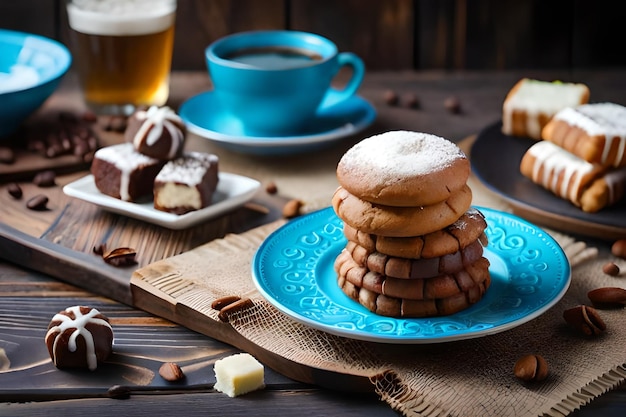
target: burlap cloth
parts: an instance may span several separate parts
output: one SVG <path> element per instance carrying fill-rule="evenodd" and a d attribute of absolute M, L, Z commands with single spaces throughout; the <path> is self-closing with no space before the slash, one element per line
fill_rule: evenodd
<path fill-rule="evenodd" d="M 159 276 L 159 262 L 142 269 L 134 278 L 167 294 L 178 302 L 216 321 L 218 313 L 210 308 L 211 301 L 221 296 L 236 294 L 250 296 L 255 306 L 231 318 L 231 325 L 243 336 L 254 343 L 289 360 L 316 368 L 369 377 L 381 399 L 405 416 L 565 416 L 626 379 L 626 310 L 602 310 L 601 314 L 607 325 L 607 332 L 599 338 L 586 338 L 572 331 L 563 321 L 562 312 L 566 309 L 581 304 L 589 304 L 586 293 L 591 289 L 604 286 L 624 286 L 623 277 L 611 277 L 602 273 L 602 265 L 612 256 L 556 232 L 549 231 L 565 250 L 572 265 L 572 284 L 560 302 L 543 315 L 521 326 L 498 334 L 470 340 L 424 345 L 391 345 L 358 341 L 336 336 L 310 328 L 289 318 L 270 305 L 256 290 L 251 278 L 251 260 L 258 246 L 268 234 L 285 223 L 278 221 L 240 235 L 230 235 L 164 261 L 168 271 L 177 270 L 175 283 L 167 278 L 173 274 Z M 542 354 L 550 365 L 549 377 L 541 383 L 525 384 L 515 379 L 512 369 L 519 356 L 529 353 Z M 507 210 L 508 206 L 472 178 L 469 184 L 474 192 L 474 204 Z M 310 211 L 328 205 L 329 198 L 308 203 Z"/>

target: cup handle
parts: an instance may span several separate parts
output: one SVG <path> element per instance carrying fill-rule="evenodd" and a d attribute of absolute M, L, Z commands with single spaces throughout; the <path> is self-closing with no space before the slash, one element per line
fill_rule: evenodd
<path fill-rule="evenodd" d="M 353 71 L 351 78 L 343 89 L 330 88 L 326 94 L 320 106 L 320 109 L 330 107 L 354 95 L 360 86 L 364 78 L 365 68 L 363 61 L 356 54 L 349 52 L 342 52 L 337 55 L 338 65 L 338 70 L 345 66 L 351 66 Z"/>

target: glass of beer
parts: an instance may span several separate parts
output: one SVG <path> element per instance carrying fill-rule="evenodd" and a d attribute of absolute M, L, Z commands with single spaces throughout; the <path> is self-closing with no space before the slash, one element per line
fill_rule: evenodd
<path fill-rule="evenodd" d="M 129 115 L 138 107 L 165 104 L 169 94 L 169 78 L 174 38 L 174 27 L 176 8 L 176 0 L 69 0 L 67 5 L 72 47 L 86 104 L 96 113 L 107 114 Z"/>

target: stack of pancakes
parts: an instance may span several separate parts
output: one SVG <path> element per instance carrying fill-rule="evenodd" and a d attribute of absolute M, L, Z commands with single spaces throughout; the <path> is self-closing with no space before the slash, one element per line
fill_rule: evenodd
<path fill-rule="evenodd" d="M 334 262 L 339 285 L 346 294 L 374 313 L 394 317 L 423 317 L 447 315 L 463 310 L 481 299 L 490 284 L 489 262 L 483 255 L 483 247 L 486 243 L 485 230 L 487 226 L 483 214 L 471 206 L 472 193 L 467 183 L 470 171 L 469 161 L 460 149 L 450 141 L 430 134 L 404 131 L 392 131 L 368 138 L 358 143 L 346 152 L 337 166 L 337 177 L 340 185 L 332 199 L 333 208 L 344 224 L 344 233 L 349 242 Z"/>

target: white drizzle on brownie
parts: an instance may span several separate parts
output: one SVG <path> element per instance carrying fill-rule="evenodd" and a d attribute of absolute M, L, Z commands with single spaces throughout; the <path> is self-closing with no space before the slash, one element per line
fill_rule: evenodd
<path fill-rule="evenodd" d="M 132 172 L 139 166 L 153 165 L 160 162 L 157 159 L 144 155 L 136 151 L 131 143 L 124 143 L 122 144 L 100 148 L 96 153 L 96 157 L 113 165 L 120 170 L 120 186 L 119 190 L 121 199 L 125 201 L 130 201 L 129 189 L 130 177 Z"/>

